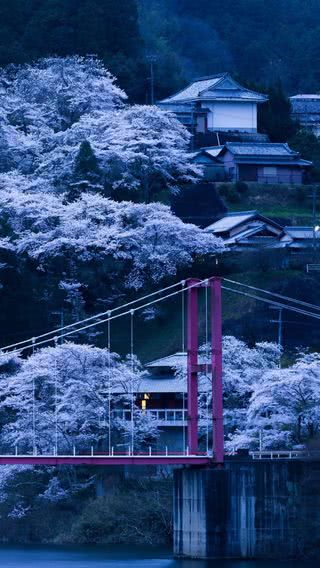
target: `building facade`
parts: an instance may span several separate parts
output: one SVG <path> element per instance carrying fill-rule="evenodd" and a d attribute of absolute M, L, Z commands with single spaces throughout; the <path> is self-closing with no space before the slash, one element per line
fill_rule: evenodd
<path fill-rule="evenodd" d="M 233 143 L 227 142 L 219 154 L 217 158 L 223 162 L 227 176 L 230 181 L 238 181 L 255 182 L 263 184 L 273 183 L 302 184 L 307 172 L 312 165 L 312 162 L 302 159 L 299 153 L 291 150 L 287 143 Z"/>
<path fill-rule="evenodd" d="M 176 114 L 183 124 L 196 133 L 217 132 L 222 131 L 257 132 L 257 105 L 268 101 L 266 96 L 248 89 L 240 85 L 227 73 L 198 79 L 181 91 L 159 102 L 159 106 Z"/>

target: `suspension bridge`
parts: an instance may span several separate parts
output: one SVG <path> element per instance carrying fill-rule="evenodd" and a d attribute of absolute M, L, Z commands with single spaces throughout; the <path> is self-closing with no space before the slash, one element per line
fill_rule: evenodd
<path fill-rule="evenodd" d="M 107 339 L 109 354 L 111 349 L 111 321 L 126 317 L 130 318 L 130 359 L 134 361 L 134 318 L 136 313 L 173 297 L 182 296 L 183 336 L 186 329 L 187 347 L 187 440 L 182 452 L 172 451 L 168 448 L 161 452 L 157 452 L 151 447 L 146 451 L 142 452 L 135 448 L 134 417 L 135 393 L 131 392 L 131 442 L 123 452 L 116 452 L 109 442 L 107 451 L 98 451 L 92 447 L 89 452 L 73 447 L 69 454 L 59 452 L 56 427 L 56 442 L 51 453 L 42 453 L 37 446 L 35 426 L 35 388 L 33 384 L 33 451 L 27 454 L 20 454 L 18 447 L 14 447 L 12 452 L 0 456 L 0 464 L 63 465 L 192 465 L 205 466 L 211 464 L 221 466 L 225 460 L 223 421 L 222 347 L 222 290 L 228 293 L 244 296 L 280 309 L 285 309 L 307 317 L 320 319 L 320 306 L 225 278 L 214 277 L 203 279 L 192 278 L 173 284 L 115 308 L 76 322 L 1 348 L 2 353 L 20 354 L 34 352 L 37 348 L 52 344 L 56 346 L 60 340 L 101 325 L 107 325 Z M 212 448 L 207 447 L 204 452 L 199 449 L 199 426 L 198 389 L 199 375 L 204 372 L 210 375 L 212 394 L 212 404 L 208 418 L 212 425 Z M 199 294 L 204 288 L 206 297 L 206 341 L 209 337 L 208 328 L 210 328 L 211 360 L 205 364 L 199 362 Z M 109 405 L 109 434 L 111 430 L 111 414 Z"/>

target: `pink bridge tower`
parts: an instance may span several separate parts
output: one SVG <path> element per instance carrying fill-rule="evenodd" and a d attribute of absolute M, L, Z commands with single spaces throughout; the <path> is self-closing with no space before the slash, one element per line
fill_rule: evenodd
<path fill-rule="evenodd" d="M 211 291 L 211 331 L 212 353 L 211 367 L 212 379 L 212 409 L 213 431 L 213 443 L 214 461 L 218 464 L 223 464 L 224 460 L 223 404 L 222 367 L 222 323 L 221 282 L 220 278 L 215 277 L 207 280 Z M 199 336 L 198 297 L 200 287 L 205 285 L 195 278 L 187 280 L 188 294 L 187 360 L 187 386 L 188 408 L 188 446 L 190 454 L 196 455 L 198 451 L 198 373 L 205 370 L 206 365 L 199 365 L 198 358 Z"/>

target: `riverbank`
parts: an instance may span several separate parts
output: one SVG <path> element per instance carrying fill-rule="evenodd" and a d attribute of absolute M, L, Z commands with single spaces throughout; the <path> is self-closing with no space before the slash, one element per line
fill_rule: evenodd
<path fill-rule="evenodd" d="M 171 547 L 172 539 L 172 502 L 173 482 L 170 476 L 165 479 L 150 478 L 141 478 L 125 479 L 122 471 L 106 476 L 100 476 L 81 491 L 62 495 L 56 493 L 45 498 L 43 494 L 39 496 L 39 486 L 40 470 L 46 468 L 35 468 L 32 475 L 29 471 L 9 491 L 5 500 L 0 503 L 0 542 L 4 543 L 73 545 L 77 544 L 100 545 L 114 544 L 123 545 L 154 545 Z M 17 491 L 18 484 L 24 495 L 24 507 L 20 506 Z M 72 473 L 65 468 L 64 475 Z"/>

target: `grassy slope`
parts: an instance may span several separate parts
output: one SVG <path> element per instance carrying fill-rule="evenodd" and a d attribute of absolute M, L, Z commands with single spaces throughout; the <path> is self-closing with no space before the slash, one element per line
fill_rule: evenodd
<path fill-rule="evenodd" d="M 260 185 L 249 182 L 247 192 L 243 194 L 237 194 L 238 201 L 234 201 L 228 197 L 228 189 L 227 189 L 225 199 L 227 206 L 230 211 L 236 211 L 257 209 L 261 213 L 267 216 L 282 218 L 287 221 L 288 219 L 292 224 L 303 225 L 312 223 L 312 215 L 311 190 L 305 186 L 289 186 L 285 184 L 277 185 Z M 234 184 L 219 184 L 220 191 L 229 187 L 234 188 Z"/>

